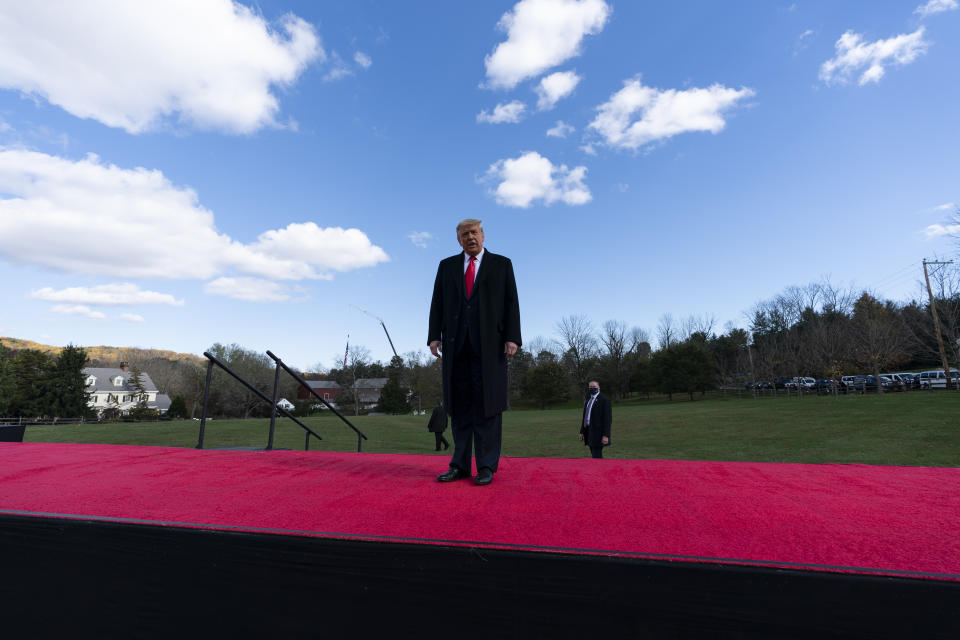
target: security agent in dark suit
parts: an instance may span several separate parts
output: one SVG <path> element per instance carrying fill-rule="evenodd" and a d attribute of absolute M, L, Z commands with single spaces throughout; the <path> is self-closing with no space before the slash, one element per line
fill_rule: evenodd
<path fill-rule="evenodd" d="M 442 357 L 443 403 L 451 417 L 454 452 L 448 471 L 437 477 L 440 482 L 447 482 L 470 476 L 472 447 L 475 451 L 477 471 L 476 485 L 490 484 L 497 469 L 501 450 L 502 428 L 501 412 L 507 408 L 507 359 L 515 354 L 521 343 L 518 295 L 511 261 L 506 257 L 491 253 L 483 248 L 484 236 L 481 220 L 467 219 L 457 225 L 457 237 L 463 252 L 440 261 L 436 277 L 429 318 L 428 344 L 434 356 Z"/>
<path fill-rule="evenodd" d="M 585 403 L 579 436 L 579 439 L 589 446 L 593 458 L 602 458 L 603 447 L 610 444 L 610 438 L 612 419 L 612 409 L 609 399 L 599 393 L 599 384 L 595 381 L 589 381 L 589 394 Z"/>

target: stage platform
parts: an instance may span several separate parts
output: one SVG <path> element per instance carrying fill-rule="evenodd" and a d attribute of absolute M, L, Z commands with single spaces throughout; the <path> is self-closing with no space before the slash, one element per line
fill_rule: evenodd
<path fill-rule="evenodd" d="M 463 617 L 490 619 L 488 629 L 509 637 L 560 637 L 578 628 L 697 636 L 696 630 L 730 636 L 884 635 L 924 630 L 931 636 L 956 637 L 960 620 L 960 469 L 868 466 L 625 460 L 503 458 L 492 486 L 478 487 L 469 480 L 438 484 L 434 477 L 446 468 L 446 456 L 277 451 L 252 452 L 99 445 L 0 443 L 0 534 L 3 538 L 4 599 L 19 601 L 24 614 L 38 613 L 37 597 L 47 592 L 76 599 L 72 616 L 96 631 L 137 628 L 149 635 L 174 619 L 206 622 L 223 631 L 229 610 L 241 617 L 242 629 L 270 628 L 308 637 L 323 628 L 391 628 L 394 636 L 431 636 Z M 445 634 L 470 637 L 474 623 Z"/>

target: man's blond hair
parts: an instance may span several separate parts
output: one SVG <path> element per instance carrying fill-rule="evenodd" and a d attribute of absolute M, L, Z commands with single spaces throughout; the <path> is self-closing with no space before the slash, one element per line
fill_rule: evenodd
<path fill-rule="evenodd" d="M 456 230 L 457 232 L 457 237 L 459 238 L 461 231 L 466 228 L 475 226 L 480 227 L 481 232 L 483 231 L 482 224 L 482 220 L 476 219 L 464 219 L 458 223 Z"/>

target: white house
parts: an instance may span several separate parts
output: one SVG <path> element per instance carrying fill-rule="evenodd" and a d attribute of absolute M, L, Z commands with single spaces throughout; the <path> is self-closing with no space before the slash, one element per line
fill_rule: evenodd
<path fill-rule="evenodd" d="M 126 363 L 122 363 L 120 368 L 101 368 L 91 367 L 82 369 L 86 384 L 86 390 L 89 395 L 88 405 L 100 415 L 107 409 L 116 409 L 123 415 L 137 407 L 141 400 L 141 394 L 146 402 L 147 408 L 156 410 L 165 414 L 171 403 L 169 396 L 160 393 L 148 374 L 142 371 L 140 375 L 144 393 L 140 394 L 131 384 L 132 375 Z"/>

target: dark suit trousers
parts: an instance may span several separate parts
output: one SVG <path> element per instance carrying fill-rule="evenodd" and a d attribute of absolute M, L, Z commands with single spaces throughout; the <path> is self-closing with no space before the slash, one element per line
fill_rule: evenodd
<path fill-rule="evenodd" d="M 454 454 L 449 464 L 469 473 L 471 469 L 472 447 L 476 448 L 476 466 L 478 470 L 485 467 L 496 473 L 501 450 L 502 430 L 502 414 L 498 412 L 494 417 L 484 417 L 483 402 L 483 383 L 480 356 L 474 349 L 468 337 L 453 359 L 452 383 L 453 409 L 451 417 L 451 429 L 454 442 Z"/>
<path fill-rule="evenodd" d="M 591 452 L 592 458 L 602 458 L 603 446 L 589 446 Z"/>

